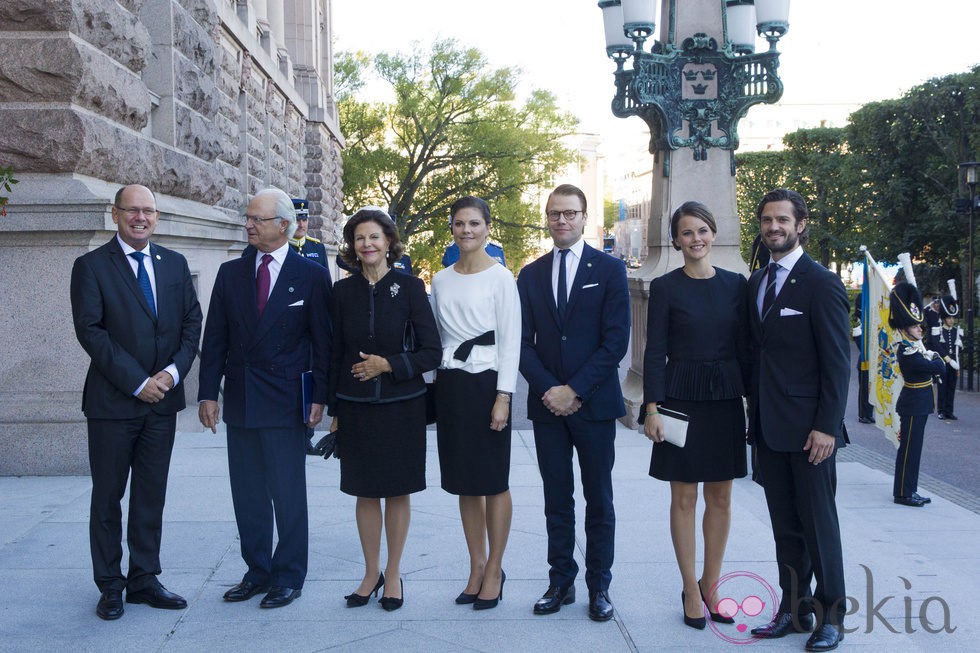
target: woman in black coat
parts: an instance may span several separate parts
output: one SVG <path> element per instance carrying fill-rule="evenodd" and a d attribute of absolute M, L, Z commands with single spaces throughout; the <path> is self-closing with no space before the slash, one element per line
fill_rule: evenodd
<path fill-rule="evenodd" d="M 364 578 L 356 591 L 346 597 L 348 607 L 364 606 L 371 595 L 384 587 L 381 603 L 386 610 L 396 610 L 404 603 L 399 565 L 410 522 L 410 494 L 425 489 L 425 384 L 422 374 L 439 366 L 442 345 L 422 280 L 391 271 L 391 263 L 398 260 L 402 250 L 394 223 L 384 211 L 371 207 L 358 210 L 344 226 L 344 255 L 359 272 L 334 285 L 332 316 L 333 334 L 330 401 L 331 431 L 339 431 L 337 445 L 341 463 L 341 491 L 356 496 L 356 519 L 366 566 Z M 388 558 L 384 574 L 380 568 L 381 527 L 385 527 Z M 414 344 L 406 348 L 406 331 L 412 332 Z"/>

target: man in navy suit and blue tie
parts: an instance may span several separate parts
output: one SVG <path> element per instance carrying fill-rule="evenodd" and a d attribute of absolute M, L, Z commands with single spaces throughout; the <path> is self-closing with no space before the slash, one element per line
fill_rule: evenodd
<path fill-rule="evenodd" d="M 608 594 L 614 553 L 615 518 L 611 474 L 614 462 L 615 421 L 626 414 L 617 369 L 628 348 L 630 317 L 625 264 L 585 244 L 581 237 L 588 216 L 585 194 L 577 187 L 564 183 L 550 194 L 546 207 L 548 226 L 555 246 L 552 251 L 522 268 L 518 280 L 523 322 L 520 371 L 529 383 L 528 416 L 533 423 L 538 464 L 543 482 L 548 539 L 549 589 L 534 606 L 534 614 L 550 614 L 575 601 L 574 581 L 579 568 L 574 559 L 575 536 L 573 448 L 577 451 L 585 500 L 586 582 L 589 592 L 589 617 L 597 621 L 609 621 L 614 611 Z"/>
<path fill-rule="evenodd" d="M 769 265 L 751 274 L 748 297 L 753 349 L 749 405 L 749 440 L 754 446 L 772 524 L 782 598 L 776 615 L 769 624 L 752 629 L 751 634 L 758 638 L 774 638 L 814 630 L 805 647 L 808 652 L 834 650 L 843 638 L 843 618 L 847 609 L 839 523 L 836 507 L 836 451 L 847 442 L 843 422 L 850 373 L 849 302 L 840 278 L 811 259 L 803 250 L 808 236 L 806 203 L 797 192 L 780 188 L 766 194 L 756 209 L 762 241 L 772 255 Z M 816 578 L 815 592 L 809 589 Z"/>
<path fill-rule="evenodd" d="M 92 482 L 90 517 L 90 541 L 95 581 L 101 593 L 95 613 L 104 620 L 115 620 L 123 615 L 122 589 L 126 589 L 126 601 L 167 609 L 184 609 L 186 600 L 164 588 L 159 581 L 162 519 L 177 413 L 186 406 L 182 382 L 191 369 L 201 331 L 201 311 L 187 263 L 182 255 L 149 242 L 160 217 L 152 191 L 142 185 L 121 187 L 115 197 L 111 215 L 118 232 L 108 243 L 76 259 L 69 286 L 76 337 L 91 359 L 83 394 L 83 408 L 88 424 L 88 443 Z M 129 480 L 130 491 L 127 538 L 129 554 L 128 574 L 121 573 L 122 535 L 120 503 Z"/>
<path fill-rule="evenodd" d="M 224 377 L 224 421 L 227 427 L 227 446 L 232 497 L 246 571 L 242 581 L 223 594 L 226 601 L 244 601 L 265 592 L 259 607 L 274 608 L 288 605 L 301 595 L 308 564 L 308 521 L 305 470 L 306 431 L 320 423 L 326 399 L 330 338 L 329 305 L 331 282 L 327 268 L 301 256 L 287 243 L 297 227 L 292 200 L 283 191 L 274 188 L 261 191 L 247 205 L 243 223 L 255 252 L 223 264 L 218 271 L 208 311 L 201 354 L 199 416 L 203 425 L 215 432 L 219 417 L 218 391 Z M 312 371 L 311 406 L 305 407 L 303 377 L 305 371 Z M 273 525 L 279 541 L 273 550 Z"/>

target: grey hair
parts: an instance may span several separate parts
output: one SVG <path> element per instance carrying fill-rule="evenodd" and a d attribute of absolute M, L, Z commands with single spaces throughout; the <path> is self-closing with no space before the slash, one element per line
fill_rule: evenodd
<path fill-rule="evenodd" d="M 296 215 L 292 200 L 283 190 L 273 187 L 269 187 L 259 191 L 254 197 L 271 196 L 275 197 L 275 216 L 279 218 L 279 222 L 285 220 L 288 224 L 286 233 L 287 238 L 292 238 L 297 228 Z"/>

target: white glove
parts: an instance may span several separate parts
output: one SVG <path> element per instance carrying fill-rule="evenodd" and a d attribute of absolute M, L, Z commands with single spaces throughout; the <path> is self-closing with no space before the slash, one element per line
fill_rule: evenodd
<path fill-rule="evenodd" d="M 940 356 L 937 352 L 929 350 L 927 350 L 923 352 L 923 356 L 929 360 L 933 360 Z"/>
<path fill-rule="evenodd" d="M 960 366 L 957 361 L 953 359 L 948 359 L 947 363 L 951 368 L 958 371 L 960 368 Z"/>
<path fill-rule="evenodd" d="M 859 325 L 852 329 L 852 337 L 858 337 L 862 336 L 862 327 Z"/>

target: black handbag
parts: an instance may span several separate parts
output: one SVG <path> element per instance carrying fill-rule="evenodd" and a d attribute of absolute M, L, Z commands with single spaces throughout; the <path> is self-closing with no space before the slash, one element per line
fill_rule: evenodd
<path fill-rule="evenodd" d="M 329 432 L 322 437 L 316 444 L 314 448 L 317 454 L 328 460 L 332 456 L 339 459 L 340 454 L 337 442 L 338 431 Z"/>
<path fill-rule="evenodd" d="M 427 383 L 425 395 L 425 418 L 427 426 L 436 423 L 435 383 Z M 406 353 L 414 352 L 416 348 L 416 342 L 414 326 L 412 320 L 406 320 L 403 338 L 403 351 Z"/>

